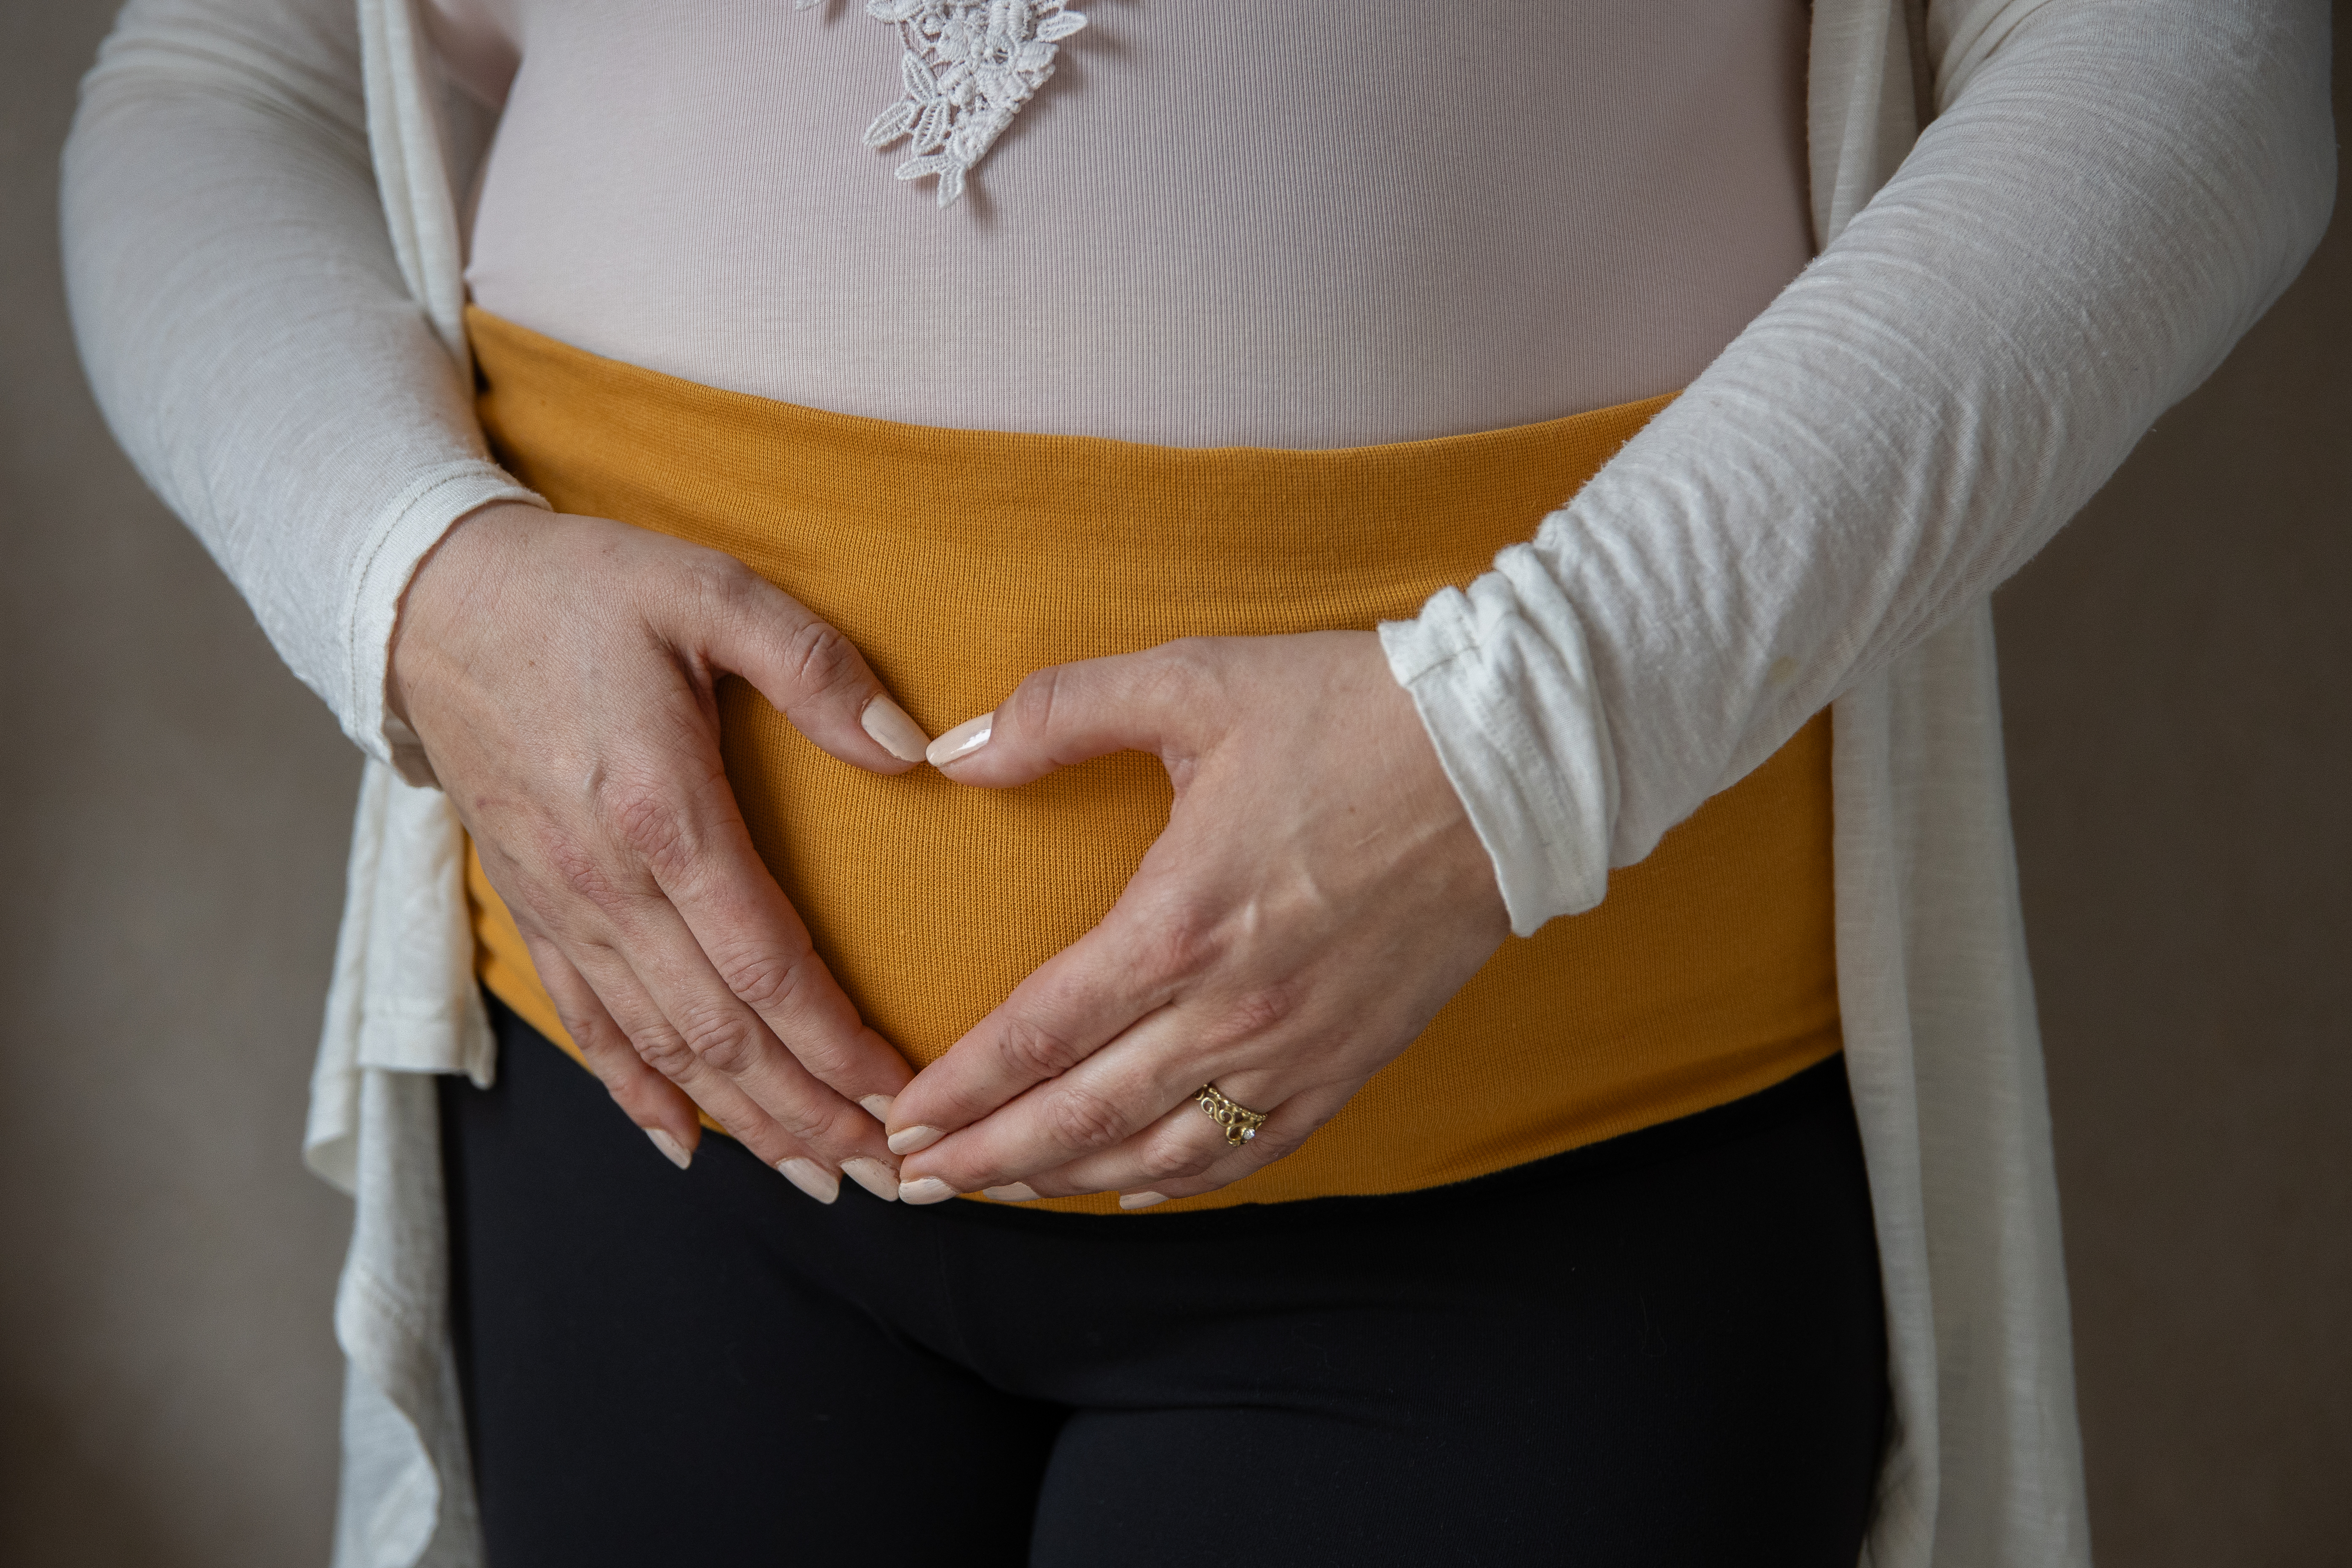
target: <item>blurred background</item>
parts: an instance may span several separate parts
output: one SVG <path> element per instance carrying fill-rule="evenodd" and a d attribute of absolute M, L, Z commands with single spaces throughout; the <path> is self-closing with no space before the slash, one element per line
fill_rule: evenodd
<path fill-rule="evenodd" d="M 82 384 L 63 311 L 55 227 L 57 153 L 114 0 L 12 0 L 0 6 L 0 1562 L 24 1568 L 269 1568 L 324 1562 L 333 1501 L 340 1368 L 329 1315 L 350 1209 L 299 1165 L 303 1100 L 332 944 L 358 761 L 326 712 L 277 662 L 241 602 L 117 453 Z M 2342 219 L 2299 282 L 2207 385 L 2163 421 L 2092 507 L 1999 596 L 2010 772 L 2054 1110 L 2095 1552 L 2106 1568 L 2303 1564 L 2352 1561 L 2352 219 Z M 2336 0 L 2338 120 L 2346 121 L 2352 0 Z"/>

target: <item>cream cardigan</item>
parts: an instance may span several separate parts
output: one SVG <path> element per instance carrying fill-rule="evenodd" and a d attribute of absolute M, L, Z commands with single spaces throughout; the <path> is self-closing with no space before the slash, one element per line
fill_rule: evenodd
<path fill-rule="evenodd" d="M 1988 594 L 2089 497 L 2159 413 L 2198 384 L 2293 276 L 2324 228 L 2334 186 L 2325 4 L 2302 0 L 1816 0 L 1808 89 L 1817 261 L 1530 543 L 1382 637 L 1492 856 L 1518 931 L 1597 902 L 1606 877 L 1834 699 L 1838 959 L 1849 1068 L 1867 1154 L 1886 1292 L 1895 1413 L 1865 1562 L 1907 1565 L 2080 1563 L 2088 1557 L 2050 1134 L 2008 828 Z M 434 1072 L 490 1076 L 493 1052 L 473 982 L 455 817 L 382 701 L 389 627 L 413 566 L 454 520 L 488 499 L 531 499 L 488 460 L 467 404 L 452 171 L 470 163 L 472 128 L 446 103 L 406 0 L 132 0 L 89 81 L 67 161 L 67 248 L 76 324 L 98 395 L 125 447 L 242 586 L 279 649 L 369 752 L 307 1145 L 313 1167 L 356 1195 L 356 1224 L 335 1314 L 348 1364 L 338 1565 L 481 1563 L 447 1335 Z"/>

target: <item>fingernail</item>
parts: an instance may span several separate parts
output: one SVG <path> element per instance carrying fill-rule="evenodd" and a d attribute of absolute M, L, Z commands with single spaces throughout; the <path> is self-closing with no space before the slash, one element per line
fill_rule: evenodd
<path fill-rule="evenodd" d="M 1015 1183 L 1010 1184 L 983 1188 L 982 1193 L 985 1197 L 997 1202 L 1016 1203 L 1038 1200 L 1040 1195 L 1024 1183 Z"/>
<path fill-rule="evenodd" d="M 895 1103 L 895 1096 L 875 1094 L 861 1098 L 858 1102 L 864 1108 L 878 1121 L 887 1122 L 890 1110 Z"/>
<path fill-rule="evenodd" d="M 869 1157 L 856 1157 L 843 1161 L 842 1171 L 868 1193 L 887 1202 L 898 1200 L 899 1184 L 896 1170 L 878 1160 Z"/>
<path fill-rule="evenodd" d="M 964 758 L 987 743 L 992 734 L 992 710 L 960 724 L 929 743 L 925 754 L 932 766 L 939 767 Z"/>
<path fill-rule="evenodd" d="M 925 1205 L 940 1202 L 956 1195 L 955 1190 L 941 1179 L 935 1177 L 927 1177 L 909 1183 L 901 1183 L 898 1194 L 899 1201 L 910 1205 Z"/>
<path fill-rule="evenodd" d="M 688 1168 L 691 1159 L 691 1152 L 676 1138 L 667 1131 L 659 1129 L 643 1129 L 646 1134 L 658 1151 L 681 1171 Z"/>
<path fill-rule="evenodd" d="M 939 1130 L 930 1126 L 920 1125 L 902 1130 L 887 1139 L 887 1146 L 894 1154 L 906 1156 L 929 1147 L 940 1141 L 945 1135 Z"/>
<path fill-rule="evenodd" d="M 867 733 L 894 756 L 903 761 L 917 762 L 924 760 L 929 741 L 924 732 L 894 700 L 884 694 L 872 700 L 862 711 L 859 721 Z"/>
<path fill-rule="evenodd" d="M 837 1199 L 839 1189 L 838 1178 L 814 1161 L 803 1158 L 790 1158 L 777 1163 L 775 1169 L 804 1194 L 822 1204 L 831 1205 Z"/>
<path fill-rule="evenodd" d="M 1153 1191 L 1145 1191 L 1137 1193 L 1121 1194 L 1118 1201 L 1121 1210 L 1133 1210 L 1145 1208 L 1167 1201 L 1167 1194 Z"/>

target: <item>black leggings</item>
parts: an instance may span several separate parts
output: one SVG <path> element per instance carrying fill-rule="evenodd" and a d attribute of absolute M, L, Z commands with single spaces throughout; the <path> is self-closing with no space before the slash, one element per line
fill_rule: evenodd
<path fill-rule="evenodd" d="M 1853 1568 L 1871 1499 L 1887 1398 L 1879 1276 L 1861 1152 L 1840 1060 L 1732 1105 L 1473 1182 L 1422 1193 L 1169 1215 L 1082 1217 L 953 1202 L 928 1208 L 881 1204 L 846 1182 L 835 1206 L 815 1205 L 728 1139 L 707 1136 L 688 1173 L 673 1170 L 583 1072 L 510 1013 L 494 1006 L 502 1053 L 495 1089 L 441 1079 L 457 1354 L 492 1568 L 914 1563 L 971 1568 L 1223 1568 L 1226 1565 L 1801 1564 Z"/>

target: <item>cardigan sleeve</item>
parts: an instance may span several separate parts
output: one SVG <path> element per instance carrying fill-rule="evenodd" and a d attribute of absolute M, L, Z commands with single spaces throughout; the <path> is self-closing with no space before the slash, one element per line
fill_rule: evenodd
<path fill-rule="evenodd" d="M 420 777 L 422 755 L 383 706 L 388 645 L 400 597 L 417 563 L 455 521 L 493 500 L 539 500 L 489 459 L 460 370 L 401 279 L 372 167 L 353 0 L 131 0 L 89 74 L 64 157 L 63 227 L 70 306 L 84 362 L 110 428 L 148 482 L 194 530 L 246 597 L 278 653 L 368 753 Z"/>
<path fill-rule="evenodd" d="M 2324 6 L 2312 0 L 1958 0 L 1928 13 L 1940 112 L 1905 163 L 1803 275 L 1531 542 L 1382 637 L 1496 864 L 1517 930 L 1598 901 L 1610 867 L 1639 859 L 1671 825 L 1769 754 L 1804 719 L 2016 568 L 2105 478 L 2156 415 L 2199 382 L 2299 267 L 2324 224 L 2333 188 Z M 488 460 L 461 374 L 402 280 L 370 168 L 362 79 L 351 0 L 132 0 L 89 79 L 66 159 L 65 233 L 74 321 L 100 404 L 127 451 L 242 589 L 279 652 L 372 755 L 422 766 L 383 708 L 388 639 L 408 576 L 450 523 L 490 500 L 537 500 Z"/>
<path fill-rule="evenodd" d="M 1781 296 L 1527 544 L 1509 548 L 1465 591 L 1442 590 L 1414 620 L 1381 628 L 1393 673 L 1409 690 L 1495 864 L 1516 931 L 1600 902 L 1610 868 L 1642 859 L 1665 831 L 1778 749 L 1813 713 L 1920 641 L 2018 568 L 2100 487 L 2160 412 L 2195 388 L 2294 276 L 2325 228 L 2335 186 L 2326 7 L 2318 0 L 1979 0 L 1930 11 L 1926 39 L 1940 110 L 1898 169 Z"/>

